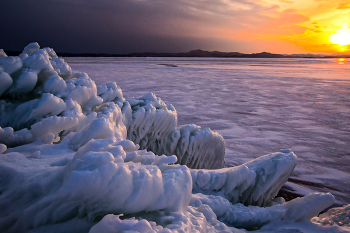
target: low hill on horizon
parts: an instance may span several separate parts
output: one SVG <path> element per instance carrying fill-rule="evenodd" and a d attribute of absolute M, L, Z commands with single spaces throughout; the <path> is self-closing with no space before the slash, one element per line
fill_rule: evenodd
<path fill-rule="evenodd" d="M 313 54 L 309 53 L 305 54 L 278 54 L 266 52 L 254 53 L 249 54 L 237 52 L 229 52 L 211 51 L 207 51 L 199 49 L 195 49 L 188 52 L 170 53 L 156 53 L 152 52 L 138 53 L 120 54 L 98 53 L 77 53 L 57 52 L 57 55 L 61 57 L 201 57 L 236 58 L 350 58 L 350 55 L 334 54 L 330 55 L 322 54 Z M 17 56 L 22 52 L 16 51 L 4 51 L 9 56 Z"/>

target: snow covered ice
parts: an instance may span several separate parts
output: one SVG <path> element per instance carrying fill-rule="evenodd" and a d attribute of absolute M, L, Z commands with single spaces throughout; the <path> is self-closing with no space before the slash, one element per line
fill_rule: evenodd
<path fill-rule="evenodd" d="M 18 57 L 8 57 L 4 51 L 0 51 L 0 232 L 122 232 L 126 231 L 141 232 L 244 232 L 248 229 L 254 229 L 258 232 L 349 232 L 349 206 L 332 209 L 317 217 L 320 212 L 335 203 L 334 197 L 329 193 L 314 193 L 287 202 L 275 196 L 297 165 L 296 155 L 288 149 L 266 155 L 234 167 L 224 167 L 225 145 L 223 138 L 219 133 L 193 125 L 178 126 L 178 116 L 174 106 L 165 103 L 153 93 L 145 93 L 142 97 L 124 98 L 122 90 L 112 81 L 98 86 L 86 73 L 76 72 L 50 48 L 41 49 L 36 42 L 28 45 Z"/>

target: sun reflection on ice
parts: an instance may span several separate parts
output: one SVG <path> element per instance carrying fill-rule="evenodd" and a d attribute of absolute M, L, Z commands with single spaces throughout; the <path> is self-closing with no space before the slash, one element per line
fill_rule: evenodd
<path fill-rule="evenodd" d="M 340 58 L 338 59 L 337 60 L 338 64 L 345 64 L 346 61 L 348 61 L 344 58 Z"/>

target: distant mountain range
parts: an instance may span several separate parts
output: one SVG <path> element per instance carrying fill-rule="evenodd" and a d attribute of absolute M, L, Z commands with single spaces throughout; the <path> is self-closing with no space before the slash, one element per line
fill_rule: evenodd
<path fill-rule="evenodd" d="M 63 57 L 207 57 L 230 58 L 350 58 L 350 55 L 332 55 L 306 54 L 277 54 L 266 52 L 248 54 L 236 52 L 207 51 L 196 49 L 197 50 L 192 50 L 188 52 L 170 53 L 155 53 L 151 52 L 143 53 L 118 54 L 98 53 L 57 53 L 58 56 Z M 12 56 L 16 56 L 21 52 L 9 51 L 5 51 L 7 55 Z"/>

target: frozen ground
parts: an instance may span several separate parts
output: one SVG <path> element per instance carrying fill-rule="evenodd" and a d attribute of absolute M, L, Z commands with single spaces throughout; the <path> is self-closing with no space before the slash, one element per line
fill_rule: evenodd
<path fill-rule="evenodd" d="M 232 166 L 242 164 L 252 159 L 281 149 L 290 148 L 298 155 L 297 165 L 290 180 L 285 187 L 303 195 L 313 191 L 331 192 L 335 196 L 338 203 L 350 203 L 350 197 L 350 123 L 350 61 L 341 62 L 335 59 L 250 59 L 160 58 L 65 58 L 73 70 L 86 72 L 99 85 L 114 80 L 123 91 L 124 97 L 139 97 L 149 92 L 153 92 L 165 102 L 173 104 L 178 113 L 179 125 L 192 123 L 218 131 L 226 140 L 226 166 Z"/>
<path fill-rule="evenodd" d="M 224 168 L 225 150 L 224 138 L 218 133 L 192 124 L 178 126 L 178 115 L 173 105 L 165 103 L 150 90 L 141 88 L 150 84 L 158 90 L 163 90 L 154 78 L 161 80 L 163 75 L 182 66 L 171 62 L 147 61 L 140 66 L 140 60 L 126 59 L 117 61 L 122 72 L 104 67 L 100 77 L 107 78 L 107 82 L 97 86 L 87 73 L 75 71 L 49 47 L 41 49 L 37 43 L 30 43 L 18 57 L 9 57 L 0 48 L 0 232 L 31 232 L 88 233 L 145 232 L 246 232 L 250 230 L 257 232 L 278 232 L 329 233 L 350 232 L 350 204 L 331 209 L 320 215 L 321 211 L 332 206 L 336 201 L 331 193 L 311 192 L 307 186 L 324 190 L 331 189 L 337 196 L 338 204 L 346 200 L 348 190 L 326 187 L 327 183 L 312 182 L 325 176 L 333 178 L 336 188 L 347 173 L 342 178 L 331 166 L 305 180 L 292 178 L 281 194 L 285 195 L 308 194 L 303 197 L 287 201 L 275 196 L 291 175 L 297 163 L 297 157 L 289 148 L 254 158 L 238 154 L 236 160 L 233 154 L 226 154 L 228 167 Z M 175 93 L 174 102 L 191 112 L 182 118 L 181 123 L 192 119 L 207 126 L 212 125 L 224 133 L 229 126 L 238 140 L 248 135 L 246 142 L 264 142 L 263 138 L 269 136 L 267 142 L 276 139 L 274 131 L 265 129 L 266 135 L 256 135 L 250 129 L 249 117 L 259 113 L 258 121 L 273 116 L 273 107 L 260 110 L 256 104 L 265 98 L 257 99 L 252 106 L 246 106 L 256 95 L 245 95 L 257 82 L 236 88 L 242 92 L 241 103 L 247 108 L 238 108 L 230 114 L 246 115 L 247 121 L 243 118 L 230 119 L 221 116 L 232 116 L 224 111 L 231 99 L 226 98 L 211 100 L 213 85 L 207 71 L 201 76 L 191 77 L 191 68 L 197 75 L 201 69 L 207 67 L 218 74 L 222 65 L 206 59 L 196 62 L 186 61 L 191 65 L 183 69 L 182 76 L 177 73 L 167 75 L 165 81 L 174 87 L 161 94 Z M 143 87 L 132 92 L 135 97 L 124 98 L 122 90 L 113 81 L 113 75 L 132 71 L 145 80 L 124 76 L 124 80 L 133 80 L 128 85 L 143 83 Z M 194 90 L 203 91 L 195 97 L 181 94 L 185 86 L 192 87 L 190 80 L 200 83 L 204 81 L 205 85 L 192 85 Z M 97 59 L 83 59 L 90 64 L 87 70 L 99 71 Z M 221 80 L 222 88 L 233 91 L 229 80 Z M 298 173 L 309 172 L 305 167 L 313 163 L 303 163 Z M 236 132 L 234 123 L 245 123 Z M 146 74 L 152 66 L 157 75 Z M 233 133 L 230 143 L 239 142 L 235 138 Z M 269 65 L 272 60 L 259 60 Z M 281 127 L 275 131 L 281 133 L 285 127 Z M 257 90 L 264 91 L 262 83 Z M 260 103 L 269 106 L 269 102 L 264 101 Z M 184 80 L 175 80 L 178 75 Z M 280 92 L 277 88 L 270 93 Z M 277 95 L 281 100 L 282 92 Z M 230 63 L 225 67 L 234 67 Z"/>

